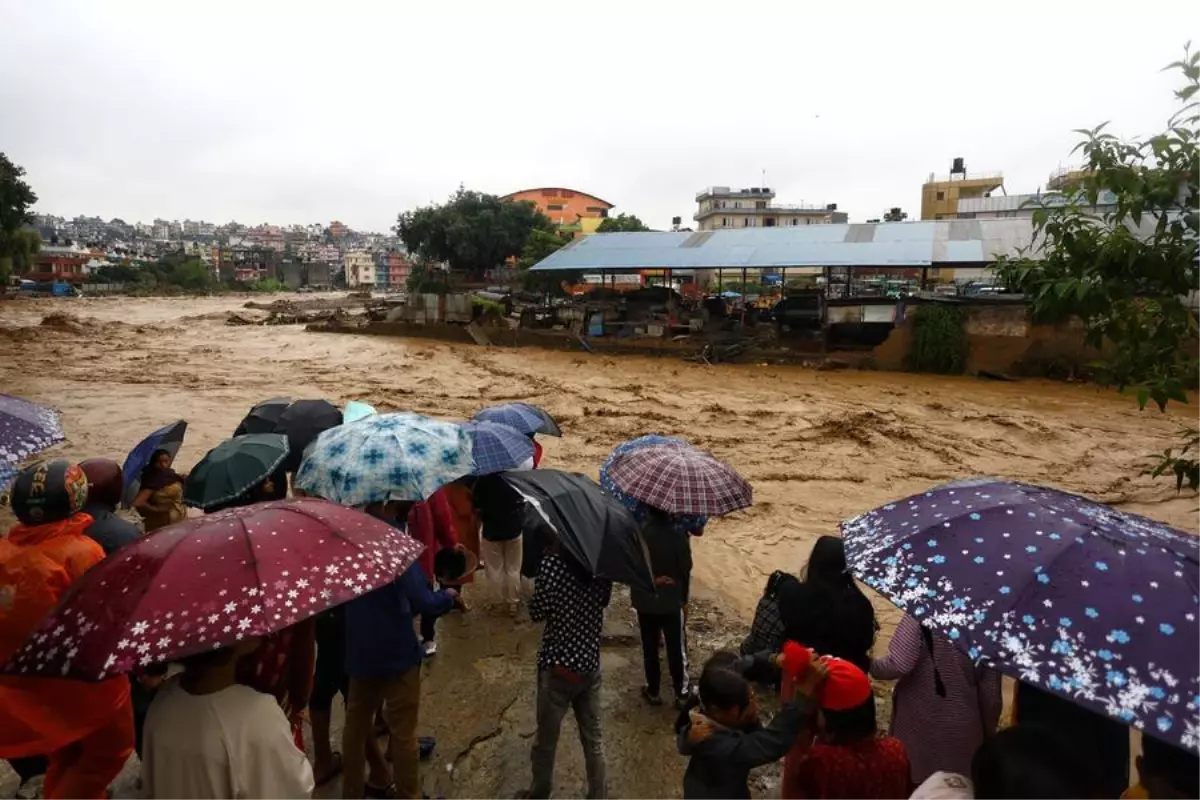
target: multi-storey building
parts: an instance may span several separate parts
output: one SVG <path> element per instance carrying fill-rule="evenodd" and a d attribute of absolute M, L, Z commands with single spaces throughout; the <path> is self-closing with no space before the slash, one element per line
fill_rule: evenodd
<path fill-rule="evenodd" d="M 755 187 L 734 190 L 727 186 L 714 186 L 703 190 L 696 195 L 697 211 L 693 216 L 700 231 L 753 227 L 792 227 L 802 225 L 844 223 L 848 221 L 848 214 L 838 211 L 836 203 L 813 207 L 774 204 L 775 193 L 770 187 Z"/>
<path fill-rule="evenodd" d="M 954 158 L 949 176 L 937 176 L 930 174 L 922 189 L 921 220 L 957 219 L 960 200 L 990 197 L 992 192 L 1003 187 L 1003 178 L 1000 172 L 988 172 L 968 175 L 963 157 Z"/>

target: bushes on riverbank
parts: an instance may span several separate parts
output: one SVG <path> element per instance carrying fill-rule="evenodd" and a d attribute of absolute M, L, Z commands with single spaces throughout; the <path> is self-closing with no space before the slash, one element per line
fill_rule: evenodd
<path fill-rule="evenodd" d="M 965 315 L 961 307 L 945 304 L 924 304 L 917 309 L 912 323 L 913 331 L 911 348 L 908 357 L 908 368 L 914 371 L 942 374 L 960 374 L 964 372 L 969 351 L 968 337 L 964 327 Z"/>

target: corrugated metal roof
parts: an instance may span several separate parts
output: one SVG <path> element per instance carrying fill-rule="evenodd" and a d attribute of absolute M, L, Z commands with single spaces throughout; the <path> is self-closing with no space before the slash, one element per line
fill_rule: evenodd
<path fill-rule="evenodd" d="M 954 220 L 867 224 L 834 224 L 694 232 L 653 232 L 594 234 L 576 240 L 532 267 L 534 271 L 739 268 L 771 268 L 812 266 L 877 266 L 918 267 L 944 263 L 981 264 L 993 262 L 997 254 L 1013 254 L 1031 241 L 1032 229 L 1030 219 L 1015 218 L 994 220 Z"/>

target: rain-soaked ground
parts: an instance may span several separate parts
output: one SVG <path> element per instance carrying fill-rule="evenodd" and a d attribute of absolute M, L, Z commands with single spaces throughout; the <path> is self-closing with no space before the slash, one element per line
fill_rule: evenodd
<path fill-rule="evenodd" d="M 766 576 L 774 569 L 799 570 L 816 536 L 835 531 L 840 519 L 946 480 L 973 475 L 994 475 L 1059 486 L 1196 532 L 1198 500 L 1139 474 L 1144 455 L 1166 448 L 1182 423 L 1196 421 L 1192 408 L 1166 415 L 1137 409 L 1132 399 L 1087 386 L 1040 381 L 1010 383 L 881 372 L 828 372 L 758 364 L 706 366 L 673 360 L 532 349 L 492 349 L 414 339 L 307 333 L 299 327 L 225 327 L 225 311 L 239 307 L 246 297 L 0 302 L 0 388 L 54 405 L 62 412 L 68 440 L 56 451 L 70 457 L 108 456 L 120 459 L 146 433 L 178 417 L 190 421 L 189 434 L 179 459 L 184 470 L 227 435 L 253 402 L 276 395 L 367 401 L 382 410 L 408 410 L 451 418 L 468 417 L 482 405 L 521 399 L 544 406 L 558 418 L 565 437 L 545 440 L 545 465 L 594 474 L 606 454 L 623 439 L 652 432 L 686 437 L 732 464 L 754 484 L 755 506 L 714 523 L 694 548 L 693 662 L 746 627 Z M 425 773 L 427 792 L 449 796 L 510 796 L 527 780 L 537 633 L 534 626 L 491 617 L 481 601 L 474 612 L 442 623 L 442 649 L 426 670 L 421 730 L 439 737 L 439 750 Z M 640 655 L 625 600 L 614 601 L 604 655 L 606 738 L 614 796 L 679 796 L 682 766 L 669 731 L 673 713 L 639 704 Z M 582 762 L 571 724 L 559 745 L 560 796 L 582 796 Z M 890 604 L 876 598 L 883 625 L 880 648 L 899 618 Z"/>

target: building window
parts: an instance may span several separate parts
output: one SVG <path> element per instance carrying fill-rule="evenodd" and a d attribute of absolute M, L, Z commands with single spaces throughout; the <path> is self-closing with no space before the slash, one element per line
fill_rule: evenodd
<path fill-rule="evenodd" d="M 936 196 L 936 201 L 941 201 L 945 200 L 945 191 L 937 191 Z"/>
<path fill-rule="evenodd" d="M 791 218 L 790 223 L 791 226 L 796 226 L 798 223 L 798 219 L 796 218 Z"/>
<path fill-rule="evenodd" d="M 730 218 L 726 217 L 722 217 L 722 227 L 729 227 L 730 225 Z"/>
<path fill-rule="evenodd" d="M 606 214 L 606 209 L 599 207 L 586 207 L 587 212 L 602 215 Z"/>
<path fill-rule="evenodd" d="M 548 210 L 559 211 L 563 210 L 564 206 L 561 204 L 548 204 L 547 207 Z"/>
<path fill-rule="evenodd" d="M 739 201 L 735 201 L 734 208 L 736 209 L 740 209 L 741 207 L 741 202 Z"/>

